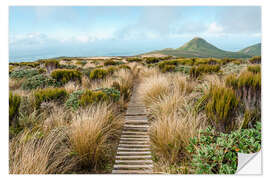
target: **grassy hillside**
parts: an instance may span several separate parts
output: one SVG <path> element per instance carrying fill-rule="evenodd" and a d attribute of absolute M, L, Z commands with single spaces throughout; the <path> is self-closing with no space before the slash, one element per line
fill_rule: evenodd
<path fill-rule="evenodd" d="M 253 45 L 245 48 L 239 51 L 241 53 L 242 53 L 252 56 L 261 56 L 261 43 L 259 43 L 254 45 Z"/>
<path fill-rule="evenodd" d="M 251 57 L 250 55 L 238 52 L 235 52 L 225 51 L 218 48 L 209 43 L 205 40 L 201 38 L 196 37 L 179 48 L 173 49 L 166 48 L 166 49 L 155 51 L 147 53 L 145 54 L 150 54 L 157 53 L 161 54 L 174 56 L 179 57 L 209 57 L 222 58 L 226 57 L 235 58 L 247 58 Z"/>

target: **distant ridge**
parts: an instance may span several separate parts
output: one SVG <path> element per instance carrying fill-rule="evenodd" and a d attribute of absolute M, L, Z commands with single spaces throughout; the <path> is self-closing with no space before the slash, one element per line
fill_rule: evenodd
<path fill-rule="evenodd" d="M 251 56 L 261 56 L 261 43 L 259 43 L 254 45 L 253 45 L 245 48 L 239 51 L 238 52 L 250 55 Z"/>
<path fill-rule="evenodd" d="M 205 40 L 199 37 L 196 37 L 191 40 L 180 47 L 175 49 L 169 48 L 168 48 L 161 50 L 154 51 L 144 54 L 160 54 L 173 56 L 180 57 L 206 57 L 225 58 L 225 57 L 232 58 L 249 58 L 254 56 L 243 52 L 237 52 L 225 51 L 220 49 L 209 43 Z"/>

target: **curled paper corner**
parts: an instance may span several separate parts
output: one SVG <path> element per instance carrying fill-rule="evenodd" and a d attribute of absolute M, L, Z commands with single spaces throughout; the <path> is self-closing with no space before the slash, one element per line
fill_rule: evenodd
<path fill-rule="evenodd" d="M 259 152 L 248 154 L 242 153 L 238 153 L 238 165 L 237 169 L 236 174 L 248 175 L 249 174 L 259 175 L 262 174 L 261 158 L 261 149 Z"/>

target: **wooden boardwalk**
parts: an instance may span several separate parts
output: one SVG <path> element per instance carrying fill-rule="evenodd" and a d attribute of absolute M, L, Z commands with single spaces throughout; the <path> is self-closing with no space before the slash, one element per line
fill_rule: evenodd
<path fill-rule="evenodd" d="M 153 173 L 153 165 L 150 147 L 148 131 L 149 126 L 148 123 L 148 119 L 146 116 L 146 109 L 143 104 L 143 103 L 138 100 L 137 92 L 135 89 L 128 105 L 127 110 L 125 118 L 125 122 L 120 139 L 116 155 L 115 160 L 114 166 L 112 172 L 114 174 L 146 174 Z"/>

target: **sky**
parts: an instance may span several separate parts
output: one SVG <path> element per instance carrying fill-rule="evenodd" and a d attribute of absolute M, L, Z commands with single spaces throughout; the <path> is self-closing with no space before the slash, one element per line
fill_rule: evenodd
<path fill-rule="evenodd" d="M 127 55 L 134 55 L 155 50 L 167 48 L 176 48 L 195 37 L 199 37 L 203 38 L 217 47 L 224 50 L 237 51 L 250 45 L 261 42 L 261 8 L 256 6 L 147 6 L 60 6 L 11 6 L 9 9 L 9 57 L 10 61 L 30 61 L 35 59 L 62 56 L 104 56 Z"/>

